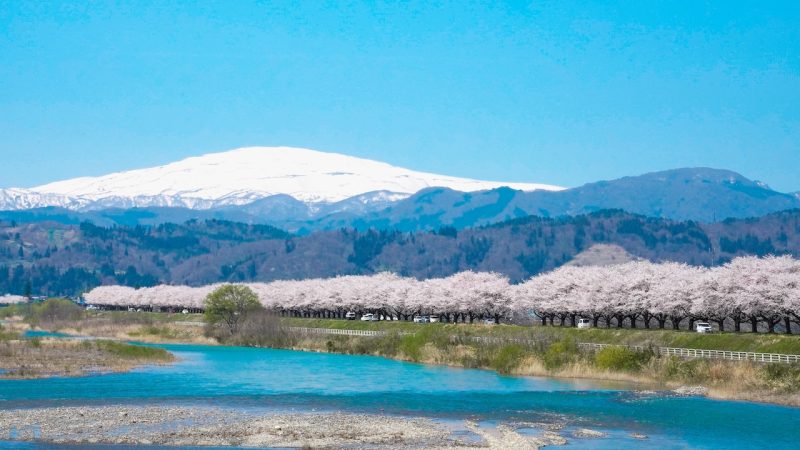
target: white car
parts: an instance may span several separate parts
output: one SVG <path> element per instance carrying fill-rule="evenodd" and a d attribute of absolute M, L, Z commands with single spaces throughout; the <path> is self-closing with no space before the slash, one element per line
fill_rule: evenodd
<path fill-rule="evenodd" d="M 378 321 L 380 320 L 379 317 L 374 314 L 370 313 L 367 313 L 362 316 L 360 320 L 363 321 Z"/>
<path fill-rule="evenodd" d="M 415 316 L 413 320 L 414 323 L 427 323 L 430 321 L 428 317 L 426 316 Z"/>
<path fill-rule="evenodd" d="M 429 321 L 430 323 L 434 323 L 439 322 L 439 316 L 437 315 L 433 315 L 429 316 Z"/>
<path fill-rule="evenodd" d="M 354 313 L 356 312 L 350 311 L 345 314 L 345 318 L 348 320 L 355 320 L 356 318 L 356 314 Z"/>
<path fill-rule="evenodd" d="M 587 329 L 592 327 L 590 319 L 584 318 L 580 318 L 577 323 L 577 328 L 582 329 Z"/>
<path fill-rule="evenodd" d="M 696 324 L 696 328 L 695 328 L 697 333 L 709 333 L 713 332 L 713 330 L 710 324 L 706 322 L 700 322 Z"/>
<path fill-rule="evenodd" d="M 487 325 L 496 325 L 496 320 L 492 318 L 488 318 L 484 320 L 483 323 Z"/>

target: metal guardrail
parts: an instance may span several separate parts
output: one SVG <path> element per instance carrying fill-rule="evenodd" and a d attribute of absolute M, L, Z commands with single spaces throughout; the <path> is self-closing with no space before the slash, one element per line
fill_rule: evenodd
<path fill-rule="evenodd" d="M 787 363 L 800 362 L 800 355 L 713 350 L 667 347 L 651 347 L 615 344 L 585 343 L 577 343 L 578 349 L 593 351 L 601 350 L 608 347 L 624 347 L 636 351 L 643 351 L 650 350 L 661 356 L 675 356 L 685 358 L 717 359 L 726 360 L 764 362 L 778 362 Z M 375 337 L 388 335 L 387 331 L 316 328 L 300 327 L 286 327 L 289 331 L 308 334 L 319 334 Z M 525 345 L 534 345 L 537 341 L 529 339 L 517 338 L 508 338 L 488 336 L 471 336 L 467 338 L 476 342 L 489 343 L 515 343 Z M 403 335 L 414 334 L 409 332 L 399 332 Z"/>

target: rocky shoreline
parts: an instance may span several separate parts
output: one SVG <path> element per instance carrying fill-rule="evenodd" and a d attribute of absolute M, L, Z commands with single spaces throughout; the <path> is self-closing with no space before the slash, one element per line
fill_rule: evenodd
<path fill-rule="evenodd" d="M 546 445 L 562 445 L 567 443 L 567 433 L 560 434 L 560 427 L 541 426 L 542 432 L 534 436 L 519 433 L 512 424 L 502 424 L 491 428 L 466 420 L 460 425 L 461 433 L 456 433 L 444 423 L 425 418 L 411 418 L 382 415 L 338 413 L 270 413 L 206 407 L 124 406 L 105 406 L 101 407 L 59 407 L 0 410 L 0 440 L 48 442 L 58 444 L 113 444 L 181 446 L 219 446 L 350 449 L 357 448 L 384 449 L 410 448 L 469 449 L 475 448 L 520 450 L 541 448 Z M 602 433 L 584 430 L 582 437 L 601 437 Z"/>

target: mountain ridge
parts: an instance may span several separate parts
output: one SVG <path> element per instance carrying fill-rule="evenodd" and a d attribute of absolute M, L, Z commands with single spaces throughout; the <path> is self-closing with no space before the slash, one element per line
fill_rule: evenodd
<path fill-rule="evenodd" d="M 155 225 L 168 222 L 178 223 L 193 219 L 216 219 L 271 225 L 294 233 L 305 234 L 317 231 L 351 227 L 362 230 L 372 228 L 407 231 L 434 230 L 443 227 L 465 228 L 484 225 L 530 215 L 553 217 L 584 214 L 603 209 L 620 209 L 645 216 L 684 220 L 695 220 L 710 223 L 730 218 L 758 217 L 774 212 L 800 208 L 800 197 L 773 191 L 764 183 L 750 180 L 732 171 L 707 168 L 682 168 L 592 183 L 556 192 L 546 191 L 524 192 L 505 187 L 485 191 L 463 192 L 441 187 L 427 188 L 409 196 L 397 199 L 392 192 L 380 191 L 366 193 L 337 202 L 309 204 L 283 194 L 263 198 L 245 205 L 229 205 L 201 210 L 176 207 L 112 208 L 78 212 L 56 207 L 0 212 L 0 219 L 32 222 L 49 220 L 74 224 L 88 220 L 99 225 Z"/>
<path fill-rule="evenodd" d="M 184 207 L 192 209 L 209 209 L 217 207 L 245 205 L 270 196 L 285 194 L 308 204 L 335 203 L 367 193 L 383 191 L 398 199 L 430 186 L 443 186 L 460 190 L 475 191 L 507 186 L 522 190 L 558 190 L 562 187 L 541 184 L 488 181 L 442 175 L 396 167 L 387 163 L 335 153 L 292 147 L 245 147 L 191 157 L 156 167 L 117 172 L 96 177 L 81 177 L 54 182 L 27 189 L 12 188 L 0 193 L 0 209 L 28 209 L 35 207 L 55 206 L 76 210 L 129 207 Z"/>

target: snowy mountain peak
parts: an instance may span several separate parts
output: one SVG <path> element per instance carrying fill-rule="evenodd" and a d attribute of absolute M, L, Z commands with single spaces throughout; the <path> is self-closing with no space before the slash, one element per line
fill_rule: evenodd
<path fill-rule="evenodd" d="M 560 187 L 540 184 L 485 181 L 419 172 L 393 166 L 386 163 L 339 154 L 292 147 L 248 147 L 188 158 L 158 167 L 120 172 L 98 177 L 82 177 L 51 183 L 26 190 L 6 190 L 5 196 L 24 197 L 26 205 L 46 205 L 84 208 L 88 204 L 125 207 L 140 206 L 179 206 L 202 209 L 226 205 L 241 205 L 274 195 L 285 194 L 307 203 L 324 203 L 337 202 L 366 193 L 380 191 L 389 193 L 396 198 L 402 198 L 428 187 L 446 187 L 461 191 L 478 191 L 505 186 L 524 191 L 541 190 L 560 190 Z"/>

